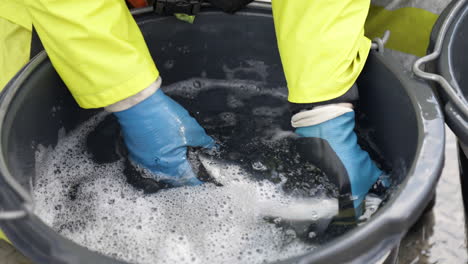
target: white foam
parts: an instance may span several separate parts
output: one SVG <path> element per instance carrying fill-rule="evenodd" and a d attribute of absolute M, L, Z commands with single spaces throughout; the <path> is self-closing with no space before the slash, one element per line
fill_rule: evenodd
<path fill-rule="evenodd" d="M 276 215 L 283 218 L 291 217 L 313 219 L 332 212 L 322 212 L 324 208 L 334 208 L 317 201 L 303 201 L 299 204 L 283 193 L 280 186 L 267 181 L 250 181 L 240 169 L 233 167 L 223 169 L 219 168 L 218 175 L 224 186 L 219 188 L 211 184 L 165 190 L 151 195 L 146 195 L 127 184 L 122 173 L 123 165 L 121 161 L 110 164 L 101 165 L 95 164 L 84 150 L 86 136 L 104 115 L 98 115 L 74 131 L 60 138 L 55 149 L 40 148 L 37 154 L 37 159 L 41 165 L 37 167 L 37 176 L 34 189 L 35 212 L 43 221 L 61 234 L 77 243 L 100 253 L 133 263 L 262 263 L 296 256 L 312 250 L 314 246 L 297 239 L 293 233 L 263 219 L 264 215 Z M 77 197 L 72 201 L 71 196 Z"/>

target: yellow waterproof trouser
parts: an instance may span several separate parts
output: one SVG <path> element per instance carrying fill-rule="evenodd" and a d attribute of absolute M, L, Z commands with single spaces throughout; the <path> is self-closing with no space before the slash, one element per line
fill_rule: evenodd
<path fill-rule="evenodd" d="M 31 36 L 31 31 L 21 26 L 0 17 L 0 91 L 17 72 L 22 66 L 28 62 L 30 54 Z"/>

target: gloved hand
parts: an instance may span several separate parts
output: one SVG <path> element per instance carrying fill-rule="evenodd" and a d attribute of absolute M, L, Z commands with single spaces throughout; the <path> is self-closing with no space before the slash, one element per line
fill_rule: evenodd
<path fill-rule="evenodd" d="M 357 136 L 354 131 L 355 123 L 355 114 L 352 109 L 352 105 L 348 103 L 335 104 L 320 106 L 308 111 L 301 112 L 293 116 L 292 121 L 292 125 L 297 128 L 295 131 L 297 135 L 306 139 L 300 139 L 300 151 L 302 155 L 322 169 L 332 182 L 338 186 L 340 194 L 340 211 L 350 209 L 354 209 L 354 217 L 359 217 L 363 212 L 363 202 L 365 197 L 371 188 L 381 177 L 383 173 L 375 164 L 371 159 L 367 152 L 361 149 L 357 142 Z M 388 187 L 389 181 L 382 176 L 382 183 L 384 187 Z M 353 215 L 348 213 L 345 217 L 353 217 Z"/>
<path fill-rule="evenodd" d="M 213 139 L 206 134 L 204 130 L 197 122 L 185 109 L 169 97 L 159 88 L 156 92 L 144 100 L 126 110 L 114 112 L 121 126 L 125 143 L 129 151 L 130 159 L 148 169 L 152 172 L 164 178 L 164 181 L 173 186 L 193 185 L 197 185 L 202 183 L 194 174 L 186 155 L 188 146 L 209 148 L 214 147 L 215 143 Z"/>
<path fill-rule="evenodd" d="M 254 0 L 209 0 L 209 2 L 216 7 L 220 8 L 221 9 L 225 12 L 229 13 L 233 13 L 239 10 L 243 7 L 247 5 L 253 1 Z"/>

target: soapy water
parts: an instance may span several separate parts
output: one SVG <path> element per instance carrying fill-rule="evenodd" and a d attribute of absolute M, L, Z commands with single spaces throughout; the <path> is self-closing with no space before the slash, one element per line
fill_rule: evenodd
<path fill-rule="evenodd" d="M 112 257 L 134 263 L 232 263 L 236 262 L 259 263 L 295 256 L 312 250 L 314 246 L 298 240 L 293 229 L 284 229 L 271 222 L 265 221 L 260 213 L 267 213 L 276 206 L 294 203 L 296 211 L 301 214 L 304 208 L 327 208 L 326 204 L 332 202 L 325 199 L 308 200 L 306 205 L 298 204 L 284 194 L 279 186 L 267 180 L 257 182 L 241 179 L 221 187 L 210 184 L 194 187 L 185 187 L 165 190 L 151 195 L 146 195 L 127 184 L 122 173 L 124 163 L 120 161 L 110 164 L 96 165 L 84 149 L 86 135 L 101 118 L 96 117 L 83 127 L 61 139 L 54 151 L 46 150 L 38 151 L 38 158 L 45 167 L 39 168 L 34 191 L 36 213 L 44 222 L 69 239 L 90 249 Z M 237 169 L 223 171 L 225 177 L 237 177 Z"/>
<path fill-rule="evenodd" d="M 105 113 L 98 114 L 67 135 L 61 135 L 55 148 L 40 148 L 36 154 L 36 178 L 34 186 L 35 213 L 47 224 L 62 235 L 89 249 L 117 259 L 136 263 L 262 263 L 285 259 L 307 253 L 318 247 L 317 238 L 337 211 L 336 191 L 323 174 L 311 164 L 304 164 L 291 149 L 291 131 L 284 93 L 259 88 L 258 84 L 241 82 L 231 83 L 220 81 L 198 79 L 179 83 L 165 88 L 166 92 L 188 110 L 220 145 L 219 151 L 213 156 L 199 150 L 190 150 L 189 157 L 196 172 L 202 168 L 223 186 L 207 183 L 199 186 L 168 189 L 152 194 L 146 194 L 127 183 L 123 171 L 125 165 L 123 159 L 108 163 L 96 163 L 86 147 L 86 138 L 92 130 L 107 117 Z M 372 207 L 366 213 L 371 214 L 378 208 L 379 198 L 375 197 Z M 322 225 L 320 230 L 311 228 Z"/>

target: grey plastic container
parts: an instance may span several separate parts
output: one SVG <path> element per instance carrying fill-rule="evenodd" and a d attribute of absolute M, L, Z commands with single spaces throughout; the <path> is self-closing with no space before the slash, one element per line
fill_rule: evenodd
<path fill-rule="evenodd" d="M 399 243 L 407 231 L 420 216 L 432 197 L 443 166 L 444 152 L 444 125 L 441 110 L 434 94 L 428 85 L 409 76 L 385 53 L 372 52 L 363 73 L 358 82 L 361 96 L 360 109 L 366 116 L 365 120 L 359 120 L 361 125 L 374 128 L 370 135 L 393 170 L 393 177 L 399 185 L 387 202 L 369 221 L 340 237 L 305 255 L 283 261 L 288 263 L 395 263 L 398 252 Z M 0 98 L 0 211 L 26 211 L 26 216 L 19 219 L 0 222 L 0 226 L 16 247 L 37 263 L 122 263 L 82 247 L 61 236 L 29 211 L 25 202 L 27 194 L 20 195 L 11 185 L 11 177 L 27 191 L 35 176 L 35 150 L 38 145 L 56 146 L 59 128 L 69 131 L 100 110 L 84 110 L 78 107 L 53 68 L 45 53 L 40 53 L 7 85 Z M 197 16 L 195 24 L 191 25 L 177 20 L 172 17 L 159 17 L 151 13 L 140 12 L 136 17 L 166 84 L 194 77 L 205 77 L 215 79 L 226 79 L 226 74 L 222 66 L 234 68 L 249 60 L 259 61 L 267 65 L 267 83 L 273 87 L 282 87 L 286 85 L 277 48 L 270 4 L 255 3 L 235 15 L 227 15 L 214 10 L 206 9 Z M 238 71 L 234 77 L 239 79 L 260 80 L 262 76 L 249 72 Z"/>
<path fill-rule="evenodd" d="M 437 51 L 438 57 L 431 61 L 426 66 L 427 72 L 434 73 L 445 79 L 450 86 L 449 88 L 459 97 L 465 100 L 459 107 L 449 95 L 450 91 L 445 90 L 441 83 L 436 82 L 432 83 L 434 89 L 438 95 L 445 116 L 445 120 L 447 124 L 457 137 L 459 150 L 460 177 L 465 208 L 468 212 L 468 116 L 463 113 L 468 111 L 468 69 L 468 57 L 466 52 L 468 45 L 468 1 L 464 0 L 451 1 L 452 2 L 442 13 L 432 31 L 430 45 L 428 51 L 428 55 Z M 440 42 L 439 48 L 435 45 Z"/>

